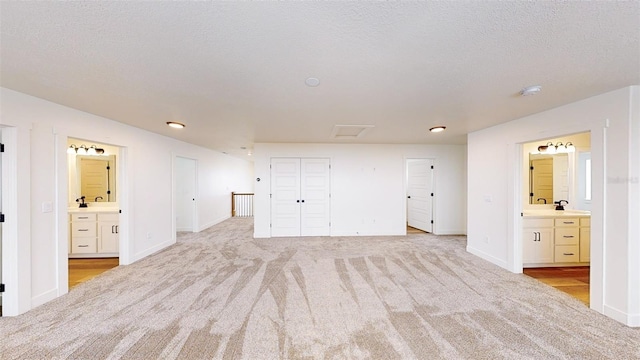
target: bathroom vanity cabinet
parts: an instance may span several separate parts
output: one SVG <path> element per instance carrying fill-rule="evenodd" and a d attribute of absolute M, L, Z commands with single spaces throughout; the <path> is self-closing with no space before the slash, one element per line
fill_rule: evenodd
<path fill-rule="evenodd" d="M 119 257 L 119 238 L 118 211 L 83 211 L 79 212 L 70 213 L 69 250 L 69 258 L 112 257 Z"/>
<path fill-rule="evenodd" d="M 590 219 L 589 215 L 580 216 L 554 215 L 523 216 L 523 267 L 545 267 L 575 265 L 588 265 L 590 258 Z"/>

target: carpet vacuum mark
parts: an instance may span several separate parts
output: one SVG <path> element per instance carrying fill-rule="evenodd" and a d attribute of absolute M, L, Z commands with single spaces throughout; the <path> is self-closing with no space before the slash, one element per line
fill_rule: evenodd
<path fill-rule="evenodd" d="M 66 295 L 20 316 L 0 319 L 0 359 L 11 359 L 418 359 L 640 359 L 640 329 L 629 328 L 597 313 L 571 297 L 524 275 L 510 273 L 465 252 L 466 238 L 462 236 L 436 236 L 424 233 L 393 237 L 324 237 L 253 239 L 252 219 L 233 218 L 200 233 L 179 234 L 177 244 L 131 265 L 115 268 L 79 286 Z"/>

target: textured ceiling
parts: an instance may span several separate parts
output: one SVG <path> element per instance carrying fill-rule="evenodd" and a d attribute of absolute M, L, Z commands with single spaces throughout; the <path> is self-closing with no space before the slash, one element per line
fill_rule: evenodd
<path fill-rule="evenodd" d="M 1 86 L 199 145 L 241 156 L 256 142 L 391 143 L 466 143 L 466 133 L 629 85 L 640 84 L 640 2 L 189 2 L 0 2 Z M 359 138 L 338 139 L 331 136 L 335 125 L 376 125 Z M 536 96 L 516 96 L 524 86 L 542 84 L 543 92 Z M 182 121 L 188 127 L 178 131 L 166 127 L 166 121 Z M 446 124 L 448 130 L 439 134 L 428 134 L 429 127 Z M 321 84 L 315 88 L 304 85 L 306 77 L 317 77 Z"/>

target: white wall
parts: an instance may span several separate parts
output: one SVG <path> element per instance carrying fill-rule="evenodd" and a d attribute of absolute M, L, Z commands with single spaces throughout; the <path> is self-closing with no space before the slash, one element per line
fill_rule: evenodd
<path fill-rule="evenodd" d="M 67 137 L 81 138 L 121 147 L 118 181 L 121 237 L 121 264 L 128 264 L 175 243 L 175 220 L 173 206 L 173 162 L 176 155 L 198 159 L 198 228 L 202 229 L 230 217 L 230 191 L 252 191 L 253 165 L 246 161 L 43 100 L 7 89 L 0 88 L 0 122 L 3 140 L 7 146 L 3 159 L 3 208 L 8 220 L 2 229 L 12 236 L 3 237 L 3 274 L 7 288 L 2 311 L 7 315 L 17 315 L 67 292 L 66 277 L 68 222 L 67 208 L 68 190 L 67 155 Z M 43 212 L 42 204 L 50 202 L 53 206 L 53 212 Z"/>
<path fill-rule="evenodd" d="M 638 220 L 639 216 L 638 183 L 640 138 L 638 106 L 640 102 L 640 87 L 634 86 L 614 91 L 469 134 L 468 139 L 468 251 L 514 272 L 522 272 L 521 224 L 520 213 L 523 208 L 522 143 L 587 131 L 591 131 L 592 175 L 591 258 L 591 308 L 630 325 L 640 326 L 640 297 L 637 284 L 640 283 Z"/>
<path fill-rule="evenodd" d="M 325 157 L 331 159 L 331 236 L 386 235 L 406 235 L 406 160 L 412 158 L 435 158 L 435 191 L 434 234 L 466 234 L 465 221 L 466 223 L 465 208 L 466 145 L 377 145 L 333 144 L 270 144 L 260 143 L 254 145 L 255 176 L 262 180 L 255 183 L 255 237 L 270 237 L 270 174 L 269 165 L 271 157 Z"/>

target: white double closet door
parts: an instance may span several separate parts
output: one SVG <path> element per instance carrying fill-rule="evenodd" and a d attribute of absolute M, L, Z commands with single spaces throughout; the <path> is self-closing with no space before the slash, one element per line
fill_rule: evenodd
<path fill-rule="evenodd" d="M 326 158 L 271 158 L 271 237 L 299 236 L 330 236 L 330 159 Z"/>

